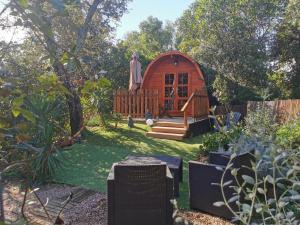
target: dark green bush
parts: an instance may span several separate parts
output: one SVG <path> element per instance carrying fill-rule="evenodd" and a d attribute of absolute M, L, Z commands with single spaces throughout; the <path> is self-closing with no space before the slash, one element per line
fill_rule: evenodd
<path fill-rule="evenodd" d="M 241 133 L 241 128 L 237 126 L 238 127 L 233 127 L 229 130 L 227 131 L 223 130 L 219 132 L 210 133 L 203 135 L 202 142 L 199 147 L 200 152 L 203 153 L 207 153 L 211 151 L 216 151 L 219 149 L 228 149 L 228 146 L 231 142 L 239 137 Z"/>

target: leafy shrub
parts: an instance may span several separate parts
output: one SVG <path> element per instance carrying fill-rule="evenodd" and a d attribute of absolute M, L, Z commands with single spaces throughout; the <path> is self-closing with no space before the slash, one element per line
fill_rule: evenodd
<path fill-rule="evenodd" d="M 64 99 L 66 93 L 63 87 L 55 76 L 41 76 L 38 80 L 38 85 L 32 87 L 26 95 L 23 90 L 17 87 L 10 95 L 11 101 L 10 105 L 6 104 L 8 113 L 6 118 L 9 122 L 8 126 L 0 122 L 0 136 L 4 137 L 4 147 L 2 146 L 1 158 L 6 162 L 4 166 L 4 172 L 11 170 L 19 170 L 28 181 L 41 180 L 49 178 L 54 172 L 60 164 L 58 147 L 56 143 L 59 139 L 67 134 L 65 127 L 68 117 Z M 8 97 L 0 96 L 0 99 L 4 101 Z"/>
<path fill-rule="evenodd" d="M 267 108 L 263 107 L 257 111 L 249 113 L 245 119 L 246 123 L 243 132 L 245 133 L 238 140 L 230 144 L 230 149 L 233 153 L 229 162 L 224 171 L 221 183 L 221 188 L 224 201 L 215 203 L 216 206 L 226 205 L 235 217 L 235 221 L 246 225 L 253 224 L 299 224 L 300 220 L 300 151 L 293 149 L 286 149 L 277 145 L 275 139 L 275 134 L 277 125 L 270 112 Z M 248 152 L 254 149 L 254 159 L 251 168 L 246 168 L 253 176 L 242 175 L 243 180 L 239 182 L 237 177 L 238 169 L 233 168 L 232 162 L 239 152 Z M 224 188 L 228 186 L 234 190 L 234 195 L 231 199 L 226 199 L 224 193 Z M 224 176 L 229 170 L 233 176 L 233 181 L 224 183 Z M 238 209 L 231 207 L 234 202 Z"/>
<path fill-rule="evenodd" d="M 245 125 L 243 131 L 243 133 L 250 136 L 252 135 L 257 136 L 274 135 L 278 125 L 275 120 L 275 117 L 272 110 L 267 106 L 265 102 L 263 102 L 262 105 L 258 105 L 256 111 L 249 111 L 247 112 L 247 116 L 245 118 Z"/>
<path fill-rule="evenodd" d="M 96 81 L 86 81 L 81 92 L 82 96 L 81 99 L 83 106 L 84 113 L 85 115 L 89 115 L 90 118 L 97 114 L 99 115 L 100 123 L 101 126 L 106 127 L 106 120 L 109 116 L 112 109 L 112 86 L 110 81 L 106 78 L 102 77 Z"/>
<path fill-rule="evenodd" d="M 233 127 L 233 128 L 227 131 L 225 131 L 210 133 L 203 135 L 202 140 L 202 142 L 199 147 L 200 152 L 207 153 L 211 151 L 215 151 L 219 149 L 228 149 L 228 145 L 234 140 L 238 138 L 240 136 L 241 128 L 239 127 Z"/>
<path fill-rule="evenodd" d="M 300 148 L 300 118 L 297 118 L 299 119 L 290 122 L 278 128 L 277 132 L 276 133 L 276 140 L 279 145 L 284 147 L 287 148 Z"/>
<path fill-rule="evenodd" d="M 283 149 L 277 146 L 267 139 L 265 140 L 260 140 L 256 139 L 251 140 L 253 144 L 252 148 L 256 150 L 254 155 L 256 160 L 252 162 L 252 167 L 248 169 L 254 173 L 253 177 L 242 175 L 243 180 L 241 183 L 237 182 L 231 186 L 236 194 L 230 199 L 226 199 L 223 193 L 224 202 L 220 202 L 215 205 L 221 205 L 225 204 L 232 212 L 235 216 L 235 220 L 243 224 L 299 224 L 299 220 L 300 206 L 300 151 L 296 151 Z M 236 181 L 237 179 L 237 169 L 232 168 L 232 162 L 237 154 L 233 154 L 224 172 L 224 174 L 229 170 Z M 246 144 L 249 149 L 249 140 L 233 145 L 239 149 L 243 149 Z M 233 201 L 237 204 L 237 209 L 233 209 L 230 205 Z M 221 184 L 222 189 L 230 184 L 223 183 L 223 178 Z"/>

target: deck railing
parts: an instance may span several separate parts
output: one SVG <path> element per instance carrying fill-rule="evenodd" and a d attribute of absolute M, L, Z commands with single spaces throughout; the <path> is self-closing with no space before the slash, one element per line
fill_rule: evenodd
<path fill-rule="evenodd" d="M 159 114 L 159 91 L 157 90 L 145 90 L 141 89 L 135 92 L 131 92 L 127 90 L 123 89 L 119 89 L 119 90 L 114 91 L 113 95 L 114 101 L 114 112 L 120 113 L 124 116 L 132 115 L 131 116 L 131 117 L 136 118 L 143 118 L 145 117 L 145 113 L 149 112 L 151 113 L 153 117 L 157 117 Z"/>
<path fill-rule="evenodd" d="M 197 90 L 191 94 L 191 95 L 180 111 L 184 113 L 184 123 L 185 127 L 188 127 L 188 116 L 190 110 L 192 114 L 192 118 L 196 121 L 207 117 L 209 113 L 209 105 L 208 98 L 206 90 L 202 89 L 204 90 Z"/>

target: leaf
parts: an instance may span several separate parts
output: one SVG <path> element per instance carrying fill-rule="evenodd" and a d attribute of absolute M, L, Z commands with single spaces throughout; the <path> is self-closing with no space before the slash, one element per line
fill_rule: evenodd
<path fill-rule="evenodd" d="M 237 176 L 237 169 L 235 168 L 231 170 L 231 173 L 233 176 Z"/>
<path fill-rule="evenodd" d="M 237 195 L 232 197 L 228 200 L 228 203 L 231 203 L 237 201 L 239 198 L 239 196 Z"/>
<path fill-rule="evenodd" d="M 300 195 L 295 195 L 291 196 L 292 201 L 293 200 L 297 200 L 296 201 L 300 200 Z"/>
<path fill-rule="evenodd" d="M 285 185 L 281 183 L 277 183 L 276 185 L 280 188 L 284 190 L 285 188 L 286 190 L 286 186 Z"/>
<path fill-rule="evenodd" d="M 24 117 L 28 120 L 34 123 L 35 123 L 36 119 L 35 120 L 34 114 L 27 110 L 23 109 L 21 109 L 21 112 Z"/>
<path fill-rule="evenodd" d="M 218 201 L 220 202 L 214 202 L 213 205 L 217 207 L 220 207 L 225 205 L 226 204 L 222 201 Z"/>
<path fill-rule="evenodd" d="M 229 185 L 234 182 L 231 180 L 228 181 L 223 184 L 223 188 L 224 187 Z"/>
<path fill-rule="evenodd" d="M 251 206 L 247 204 L 242 204 L 242 208 L 243 212 L 250 213 L 251 209 Z"/>
<path fill-rule="evenodd" d="M 64 52 L 62 56 L 60 61 L 61 61 L 62 64 L 64 64 L 68 63 L 69 59 L 69 55 L 68 52 Z"/>
<path fill-rule="evenodd" d="M 21 113 L 20 109 L 18 108 L 13 108 L 12 111 L 12 113 L 14 117 L 18 117 Z"/>
<path fill-rule="evenodd" d="M 257 208 L 256 209 L 257 214 L 258 213 L 262 212 L 263 208 L 261 207 Z"/>
<path fill-rule="evenodd" d="M 296 171 L 300 171 L 300 166 L 293 166 L 293 169 Z"/>
<path fill-rule="evenodd" d="M 223 172 L 224 171 L 223 167 L 218 166 L 214 167 L 218 170 Z"/>
<path fill-rule="evenodd" d="M 28 0 L 17 0 L 20 6 L 25 9 L 26 8 L 28 7 Z"/>
<path fill-rule="evenodd" d="M 265 193 L 264 189 L 260 188 L 258 188 L 257 191 L 261 194 L 265 194 Z"/>
<path fill-rule="evenodd" d="M 18 97 L 13 100 L 13 107 L 17 108 L 20 107 L 21 107 L 22 103 L 23 105 L 24 100 L 23 96 L 19 97 Z"/>
<path fill-rule="evenodd" d="M 288 177 L 293 174 L 294 170 L 295 169 L 289 169 L 286 175 Z"/>
<path fill-rule="evenodd" d="M 236 158 L 237 154 L 236 153 L 232 153 L 234 154 L 231 154 L 230 159 L 232 159 Z"/>
<path fill-rule="evenodd" d="M 247 175 L 242 175 L 242 177 L 246 183 L 248 183 L 254 185 L 255 181 L 253 178 Z"/>
<path fill-rule="evenodd" d="M 268 174 L 265 178 L 265 181 L 267 181 L 272 184 L 274 183 L 274 181 L 273 177 L 272 177 L 269 175 Z"/>

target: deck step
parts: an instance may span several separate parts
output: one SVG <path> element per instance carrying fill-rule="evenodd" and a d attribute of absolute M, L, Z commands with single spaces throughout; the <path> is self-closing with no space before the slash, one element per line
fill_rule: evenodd
<path fill-rule="evenodd" d="M 152 131 L 155 132 L 162 133 L 166 133 L 181 134 L 186 134 L 187 130 L 186 128 L 178 127 L 172 127 L 158 126 L 154 126 L 153 128 L 152 126 Z"/>
<path fill-rule="evenodd" d="M 184 125 L 184 123 L 172 122 L 163 121 L 159 121 L 155 123 L 155 126 L 164 127 L 173 127 L 182 128 L 186 127 Z"/>
<path fill-rule="evenodd" d="M 151 137 L 163 139 L 178 140 L 183 140 L 185 136 L 185 134 L 168 133 L 156 132 L 151 131 L 146 133 L 146 136 Z"/>

